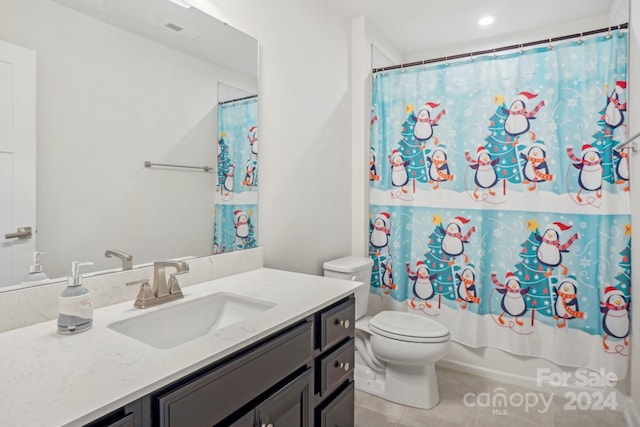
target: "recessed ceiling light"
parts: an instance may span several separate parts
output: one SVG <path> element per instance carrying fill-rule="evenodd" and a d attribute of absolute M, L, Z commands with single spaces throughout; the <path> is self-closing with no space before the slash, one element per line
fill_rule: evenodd
<path fill-rule="evenodd" d="M 192 6 L 186 2 L 182 0 L 168 0 L 171 2 L 175 4 L 184 8 L 189 8 Z"/>
<path fill-rule="evenodd" d="M 488 15 L 483 17 L 478 21 L 478 25 L 483 26 L 487 26 L 492 24 L 495 20 L 496 19 L 492 16 Z"/>

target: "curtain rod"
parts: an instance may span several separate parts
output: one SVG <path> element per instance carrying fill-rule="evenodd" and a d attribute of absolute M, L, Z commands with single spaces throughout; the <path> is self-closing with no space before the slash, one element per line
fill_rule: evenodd
<path fill-rule="evenodd" d="M 257 98 L 258 95 L 256 94 L 257 95 L 253 95 L 231 100 L 219 102 L 218 105 L 220 105 L 247 100 L 254 98 Z"/>
<path fill-rule="evenodd" d="M 521 49 L 542 44 L 549 44 L 554 42 L 598 34 L 615 30 L 628 29 L 628 23 L 624 23 L 616 26 L 603 28 L 580 33 L 556 37 L 547 39 L 501 47 L 497 48 L 477 51 L 430 59 L 385 67 L 375 68 L 371 71 L 374 73 L 415 66 L 464 58 L 472 58 L 475 56 L 490 54 L 510 50 Z"/>

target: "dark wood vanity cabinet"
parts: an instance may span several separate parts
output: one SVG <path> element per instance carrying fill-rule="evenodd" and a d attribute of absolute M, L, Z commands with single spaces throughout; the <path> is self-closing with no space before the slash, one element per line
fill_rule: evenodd
<path fill-rule="evenodd" d="M 351 296 L 215 363 L 156 391 L 86 426 L 133 427 L 197 427 L 201 426 L 250 427 L 352 427 L 354 423 L 353 365 L 354 359 L 354 298 Z"/>
<path fill-rule="evenodd" d="M 314 427 L 352 427 L 354 423 L 354 390 L 353 375 L 355 354 L 354 343 L 355 309 L 355 299 L 352 297 L 317 313 L 315 321 L 315 343 L 314 356 L 315 382 Z"/>

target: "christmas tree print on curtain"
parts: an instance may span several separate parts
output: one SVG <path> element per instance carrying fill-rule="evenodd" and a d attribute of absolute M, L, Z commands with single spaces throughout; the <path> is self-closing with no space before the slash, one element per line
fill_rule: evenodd
<path fill-rule="evenodd" d="M 541 101 L 528 111 L 527 103 L 531 103 L 539 95 L 524 91 L 517 95 L 508 108 L 503 95 L 499 95 L 494 98 L 494 103 L 498 105 L 494 113 L 490 118 L 489 134 L 485 139 L 487 153 L 482 153 L 487 159 L 480 159 L 480 150 L 478 150 L 478 159 L 474 161 L 466 154 L 467 161 L 475 171 L 474 180 L 476 187 L 473 193 L 474 199 L 479 200 L 478 189 L 483 188 L 488 190 L 488 196 L 496 196 L 496 191 L 492 189 L 497 183 L 493 176 L 494 172 L 498 181 L 502 179 L 502 186 L 501 190 L 503 197 L 507 192 L 506 181 L 517 184 L 533 184 L 527 188 L 531 191 L 536 189 L 539 182 L 550 181 L 554 178 L 548 171 L 544 150 L 540 151 L 539 147 L 544 147 L 544 142 L 536 139 L 536 134 L 531 128 L 531 124 L 539 110 L 545 106 L 545 102 Z M 522 142 L 521 137 L 529 135 L 529 141 Z M 534 146 L 538 148 L 532 157 Z M 478 171 L 478 165 L 485 167 Z M 483 200 L 489 199 L 484 195 Z"/>
<path fill-rule="evenodd" d="M 392 191 L 392 197 L 401 197 L 409 191 L 404 187 L 411 183 L 415 194 L 416 182 L 425 183 L 438 183 L 443 180 L 450 180 L 454 178 L 448 176 L 448 170 L 443 173 L 436 173 L 444 169 L 441 164 L 433 166 L 434 160 L 428 154 L 433 150 L 427 146 L 433 147 L 437 145 L 439 140 L 434 134 L 434 128 L 446 113 L 444 108 L 435 115 L 435 109 L 439 107 L 439 103 L 427 102 L 418 109 L 417 113 L 414 113 L 414 108 L 411 103 L 404 108 L 408 115 L 402 127 L 401 134 L 402 140 L 398 143 L 398 147 L 390 154 L 389 159 L 392 169 L 392 185 L 400 190 Z M 428 173 L 431 167 L 432 173 Z"/>
<path fill-rule="evenodd" d="M 618 265 L 621 271 L 615 278 L 616 282 L 616 286 L 608 286 L 605 288 L 603 301 L 601 301 L 601 305 L 603 337 L 602 345 L 604 350 L 611 353 L 615 353 L 627 356 L 629 344 L 628 338 L 630 331 L 630 313 L 629 304 L 631 292 L 631 238 L 629 237 L 627 245 L 623 250 L 619 252 L 620 258 Z M 631 224 L 625 225 L 625 235 L 631 236 Z"/>
<path fill-rule="evenodd" d="M 410 280 L 419 275 L 421 266 L 425 266 L 426 270 L 422 275 L 422 283 L 413 279 L 413 297 L 409 304 L 410 308 L 420 310 L 428 314 L 433 315 L 431 311 L 432 305 L 429 300 L 436 297 L 435 307 L 440 310 L 442 303 L 442 297 L 450 301 L 462 302 L 471 300 L 475 301 L 477 296 L 469 297 L 476 290 L 473 287 L 469 293 L 465 292 L 464 301 L 458 293 L 460 282 L 463 276 L 468 280 L 472 280 L 468 274 L 474 266 L 468 267 L 469 258 L 465 251 L 465 245 L 473 233 L 477 230 L 475 226 L 471 226 L 463 235 L 463 227 L 468 226 L 470 220 L 458 215 L 447 222 L 446 227 L 442 227 L 443 221 L 441 215 L 434 215 L 432 221 L 435 227 L 429 238 L 424 260 L 417 263 L 417 270 L 414 275 L 407 266 Z M 463 265 L 454 265 L 459 257 L 463 258 Z M 466 276 L 458 274 L 459 270 L 467 271 Z M 416 305 L 415 298 L 421 299 L 423 303 Z M 425 276 L 429 279 L 429 283 L 426 283 Z M 420 290 L 419 284 L 422 288 L 422 293 Z"/>
<path fill-rule="evenodd" d="M 576 290 L 575 279 L 567 278 L 569 270 L 563 263 L 563 255 L 568 253 L 571 246 L 580 237 L 578 233 L 573 234 L 563 244 L 560 239 L 572 226 L 557 221 L 547 226 L 542 236 L 539 231 L 539 225 L 536 219 L 527 220 L 528 238 L 521 245 L 521 250 L 519 254 L 520 262 L 515 265 L 515 273 L 507 272 L 507 276 L 511 276 L 504 285 L 498 282 L 496 274 L 492 272 L 492 279 L 499 292 L 503 294 L 502 300 L 503 312 L 497 319 L 499 324 L 505 325 L 503 318 L 505 312 L 512 315 L 515 319 L 515 325 L 508 322 L 507 327 L 520 326 L 519 331 L 526 332 L 528 328 L 524 328 L 524 323 L 517 319 L 529 311 L 530 315 L 529 327 L 533 328 L 535 324 L 536 314 L 561 320 L 557 326 L 562 327 L 566 326 L 566 320 L 570 318 L 583 318 L 583 314 L 569 305 L 576 305 L 566 298 L 573 295 L 575 300 Z M 518 308 L 515 315 L 504 309 L 504 303 L 515 296 L 515 291 L 520 294 L 524 305 L 521 312 L 518 303 L 513 302 Z M 553 272 L 560 268 L 560 275 L 552 278 Z M 572 284 L 575 289 L 568 289 Z"/>
<path fill-rule="evenodd" d="M 229 157 L 229 148 L 225 140 L 226 136 L 226 132 L 222 132 L 218 141 L 217 148 L 217 173 L 218 181 L 217 189 L 222 193 L 227 175 L 231 166 L 231 161 Z"/>
<path fill-rule="evenodd" d="M 614 147 L 621 142 L 615 139 L 615 130 L 623 125 L 625 120 L 626 103 L 621 102 L 626 86 L 626 81 L 617 81 L 613 92 L 607 96 L 604 107 L 599 111 L 598 130 L 592 137 L 593 141 L 582 146 L 580 156 L 575 153 L 573 147 L 567 147 L 566 152 L 575 169 L 568 171 L 567 186 L 572 199 L 579 204 L 587 204 L 598 207 L 600 206 L 599 201 L 602 197 L 604 183 L 624 185 L 623 191 L 629 191 L 628 182 L 629 178 L 628 159 L 627 153 L 622 150 L 615 150 Z"/>

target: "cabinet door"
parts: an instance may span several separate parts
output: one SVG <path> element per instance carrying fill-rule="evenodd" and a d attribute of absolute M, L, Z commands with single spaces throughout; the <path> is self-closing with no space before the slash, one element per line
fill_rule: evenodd
<path fill-rule="evenodd" d="M 316 427 L 354 427 L 354 413 L 355 409 L 354 394 L 354 383 L 352 382 L 336 396 L 331 400 L 323 408 L 318 408 L 316 422 Z"/>
<path fill-rule="evenodd" d="M 159 427 L 188 426 L 208 426 L 215 425 L 252 400 L 256 398 L 304 366 L 310 364 L 313 355 L 312 342 L 312 322 L 302 324 L 222 366 L 213 370 L 182 386 L 158 397 Z"/>
<path fill-rule="evenodd" d="M 269 398 L 257 408 L 258 426 L 265 427 L 307 427 L 311 426 L 311 420 L 310 416 L 313 375 L 313 369 L 311 368 L 281 389 Z"/>

